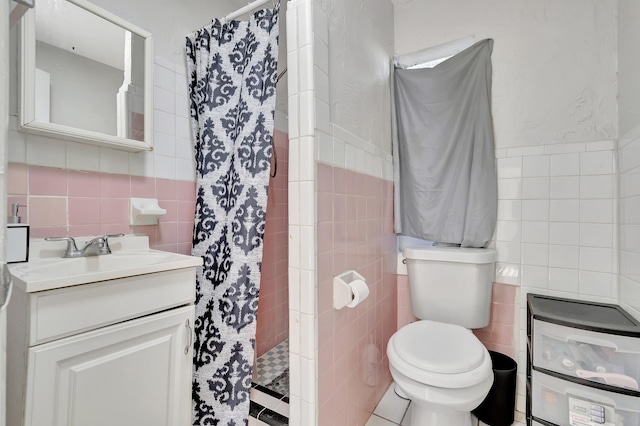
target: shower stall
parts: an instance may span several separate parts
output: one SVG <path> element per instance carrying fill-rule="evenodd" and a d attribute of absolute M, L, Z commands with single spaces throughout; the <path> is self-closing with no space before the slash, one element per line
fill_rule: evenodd
<path fill-rule="evenodd" d="M 288 232 L 288 205 L 289 147 L 288 124 L 288 89 L 286 16 L 288 1 L 280 0 L 280 27 L 278 65 L 278 79 L 276 87 L 276 102 L 274 140 L 274 148 L 271 160 L 271 176 L 269 184 L 260 287 L 256 337 L 256 347 L 253 380 L 255 384 L 263 386 L 285 397 L 289 395 L 289 313 L 288 262 L 289 239 Z M 246 5 L 246 0 L 231 0 L 240 7 Z"/>
<path fill-rule="evenodd" d="M 264 239 L 256 338 L 256 363 L 254 367 L 254 383 L 261 385 L 284 396 L 288 396 L 288 329 L 289 325 L 288 268 L 288 136 L 283 129 L 278 129 L 279 122 L 283 121 L 279 116 L 284 114 L 280 111 L 276 111 L 276 127 L 274 138 L 276 156 L 272 156 L 272 166 L 268 197 L 266 225 Z M 280 85 L 287 87 L 285 83 L 279 82 L 277 98 L 280 98 Z"/>

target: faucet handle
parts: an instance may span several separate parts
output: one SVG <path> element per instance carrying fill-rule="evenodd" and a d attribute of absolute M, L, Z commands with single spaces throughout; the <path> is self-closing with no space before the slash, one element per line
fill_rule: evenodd
<path fill-rule="evenodd" d="M 104 247 L 103 249 L 106 254 L 110 254 L 112 252 L 111 251 L 108 240 L 111 238 L 123 237 L 126 234 L 122 233 L 119 233 L 121 234 L 108 234 L 101 237 L 103 240 Z"/>
<path fill-rule="evenodd" d="M 103 237 L 105 240 L 109 238 L 124 237 L 125 234 L 124 233 L 120 233 L 118 234 L 112 234 L 104 235 Z"/>
<path fill-rule="evenodd" d="M 79 252 L 74 238 L 69 236 L 64 237 L 45 237 L 45 241 L 67 241 L 67 247 L 64 254 L 63 253 L 63 258 L 73 257 L 75 255 Z"/>

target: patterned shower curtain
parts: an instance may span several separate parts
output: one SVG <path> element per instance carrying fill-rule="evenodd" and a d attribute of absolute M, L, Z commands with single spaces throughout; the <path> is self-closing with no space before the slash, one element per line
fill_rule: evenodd
<path fill-rule="evenodd" d="M 279 2 L 274 8 L 256 11 L 249 21 L 232 21 L 227 23 L 217 20 L 187 37 L 186 45 L 192 125 L 194 134 L 197 172 L 197 193 L 193 242 L 193 255 L 202 257 L 204 264 L 197 271 L 193 388 L 192 393 L 193 425 L 238 426 L 248 424 L 249 402 L 254 354 L 260 276 L 274 119 L 278 47 L 278 22 Z"/>

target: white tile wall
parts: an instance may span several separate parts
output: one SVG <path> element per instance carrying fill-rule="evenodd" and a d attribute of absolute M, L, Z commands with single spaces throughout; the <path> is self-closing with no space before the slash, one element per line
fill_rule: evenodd
<path fill-rule="evenodd" d="M 67 142 L 66 167 L 70 169 L 93 171 L 100 171 L 100 147 L 73 142 Z"/>
<path fill-rule="evenodd" d="M 578 272 L 594 272 L 615 275 L 615 198 L 616 188 L 613 141 L 596 142 L 506 149 L 497 160 L 498 184 L 498 219 L 495 241 L 500 264 L 496 271 L 496 282 L 520 284 L 525 287 L 570 293 L 575 291 L 575 296 L 593 296 L 596 292 L 588 285 L 580 286 L 580 279 L 594 278 Z M 598 296 L 614 294 L 615 279 L 604 279 L 606 290 L 597 290 Z M 568 278 L 568 283 L 562 283 L 563 278 Z M 587 293 L 579 293 L 582 287 Z"/>
<path fill-rule="evenodd" d="M 321 141 L 322 144 L 332 144 L 331 149 L 324 146 L 318 146 L 317 159 L 321 162 L 387 180 L 393 180 L 393 168 L 392 155 L 380 149 L 373 144 L 357 136 L 338 126 L 334 123 L 331 123 L 331 133 L 332 139 L 325 141 Z M 332 158 L 322 153 L 326 149 L 330 150 L 333 154 Z"/>
<path fill-rule="evenodd" d="M 128 152 L 107 148 L 100 148 L 100 171 L 105 173 L 128 174 L 129 172 L 129 154 Z"/>
<path fill-rule="evenodd" d="M 320 75 L 319 68 L 314 65 L 314 50 L 326 35 L 326 27 L 314 36 L 315 24 L 323 22 L 311 0 L 291 0 L 287 8 L 287 34 L 289 113 L 288 127 L 289 137 L 289 271 L 290 406 L 290 424 L 317 425 L 316 401 L 317 383 L 317 317 L 316 304 L 317 296 L 315 238 L 315 205 L 316 155 L 326 159 L 333 158 L 333 151 L 327 147 L 316 151 L 320 141 L 331 141 L 329 132 L 316 132 L 317 119 L 328 119 L 328 77 Z"/>
<path fill-rule="evenodd" d="M 496 282 L 520 285 L 520 306 L 518 368 L 520 382 L 524 384 L 526 360 L 525 332 L 526 320 L 526 297 L 529 292 L 613 303 L 617 300 L 616 203 L 616 182 L 614 156 L 615 144 L 611 141 L 592 142 L 500 149 L 496 150 L 498 181 L 498 220 L 495 238 L 498 260 L 496 267 Z M 524 386 L 519 386 L 519 400 L 524 400 Z M 640 205 L 632 211 L 640 212 Z"/>
<path fill-rule="evenodd" d="M 640 125 L 621 138 L 618 154 L 618 163 L 620 167 L 620 193 L 619 197 L 620 219 L 620 277 L 619 298 L 621 304 L 640 319 L 640 262 L 640 129 Z M 589 241 L 593 243 L 599 243 L 604 245 L 605 241 L 602 235 L 598 233 L 599 237 L 593 236 Z M 588 289 L 597 291 L 601 288 L 596 286 Z"/>

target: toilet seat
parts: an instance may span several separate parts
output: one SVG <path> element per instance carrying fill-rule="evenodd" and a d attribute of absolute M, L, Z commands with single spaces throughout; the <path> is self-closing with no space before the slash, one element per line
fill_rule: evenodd
<path fill-rule="evenodd" d="M 447 388 L 456 388 L 472 386 L 486 379 L 492 372 L 491 361 L 487 350 L 477 338 L 466 328 L 456 325 L 426 320 L 412 323 L 402 328 L 392 336 L 387 347 L 387 351 L 390 363 L 401 373 L 409 378 L 425 384 Z"/>

